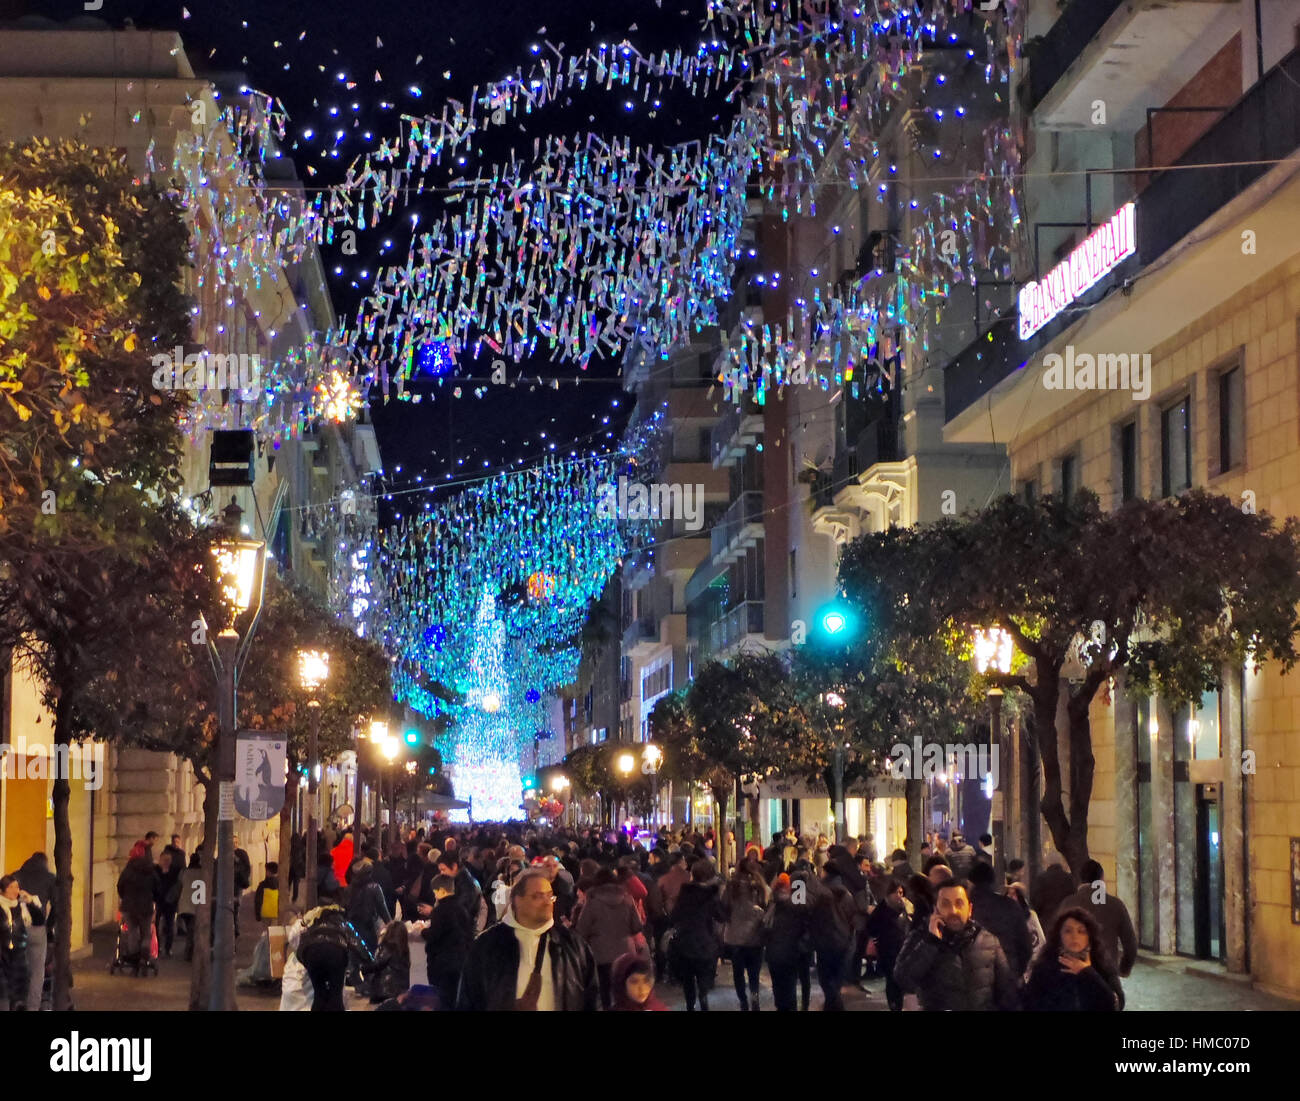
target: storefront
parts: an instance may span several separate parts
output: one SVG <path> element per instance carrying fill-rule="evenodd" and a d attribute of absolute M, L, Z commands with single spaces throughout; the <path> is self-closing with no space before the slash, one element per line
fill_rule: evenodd
<path fill-rule="evenodd" d="M 870 840 L 874 859 L 884 861 L 893 849 L 901 847 L 907 832 L 905 782 L 901 779 L 873 777 L 852 782 L 845 788 L 845 832 L 847 836 Z M 807 780 L 775 777 L 764 781 L 759 787 L 760 819 L 765 825 L 765 842 L 775 833 L 793 827 L 802 835 L 834 837 L 834 818 L 832 802 L 824 786 Z"/>

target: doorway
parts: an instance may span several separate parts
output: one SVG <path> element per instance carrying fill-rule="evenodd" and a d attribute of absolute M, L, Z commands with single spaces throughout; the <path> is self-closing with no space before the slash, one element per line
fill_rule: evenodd
<path fill-rule="evenodd" d="M 1197 784 L 1197 863 L 1195 881 L 1195 957 L 1201 959 L 1220 960 L 1224 958 L 1225 935 L 1224 930 L 1222 832 L 1221 804 L 1218 783 Z"/>

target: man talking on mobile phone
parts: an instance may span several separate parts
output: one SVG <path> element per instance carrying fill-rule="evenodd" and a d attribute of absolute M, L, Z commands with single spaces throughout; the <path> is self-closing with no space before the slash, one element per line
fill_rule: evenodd
<path fill-rule="evenodd" d="M 917 994 L 924 1011 L 966 1010 L 1015 1010 L 1020 1008 L 1020 980 L 1011 969 L 996 937 L 973 920 L 969 888 L 965 880 L 953 879 L 938 885 L 936 907 L 925 928 L 914 928 L 907 937 L 894 967 L 894 979 L 903 992 Z"/>

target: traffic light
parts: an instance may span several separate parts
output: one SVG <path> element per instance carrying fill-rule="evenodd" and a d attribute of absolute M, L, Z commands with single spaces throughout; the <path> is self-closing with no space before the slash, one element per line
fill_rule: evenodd
<path fill-rule="evenodd" d="M 407 730 L 404 735 L 405 741 L 408 746 L 417 746 L 421 741 L 421 735 L 418 729 L 411 728 Z"/>
<path fill-rule="evenodd" d="M 847 645 L 857 632 L 857 619 L 852 610 L 843 601 L 834 601 L 820 608 L 815 619 L 816 633 L 823 642 L 835 645 Z"/>

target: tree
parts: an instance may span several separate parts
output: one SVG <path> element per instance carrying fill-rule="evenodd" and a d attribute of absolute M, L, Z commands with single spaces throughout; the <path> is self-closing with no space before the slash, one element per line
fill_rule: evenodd
<path fill-rule="evenodd" d="M 1249 653 L 1259 665 L 1272 658 L 1288 670 L 1296 661 L 1297 604 L 1300 600 L 1300 523 L 1292 518 L 1278 528 L 1267 514 L 1247 515 L 1226 498 L 1195 491 L 1173 500 L 1132 501 L 1113 513 L 1102 513 L 1095 495 L 1084 492 L 1069 502 L 1050 495 L 1031 505 L 1006 496 L 981 512 L 926 527 L 866 535 L 847 548 L 840 576 L 879 617 L 880 629 L 912 646 L 933 637 L 964 638 L 973 625 L 1002 625 L 1028 660 L 1027 671 L 1004 678 L 1003 685 L 1022 690 L 1031 702 L 1030 731 L 1043 765 L 1044 789 L 1040 807 L 1056 846 L 1077 873 L 1088 856 L 1087 825 L 1094 770 L 1090 721 L 1091 703 L 1118 672 L 1138 691 L 1158 689 L 1175 702 L 1186 702 L 1219 685 L 1225 667 L 1240 667 Z M 1059 757 L 1062 739 L 1069 758 L 1068 794 Z M 1057 734 L 1057 711 L 1065 694 L 1065 730 Z"/>
<path fill-rule="evenodd" d="M 182 343 L 189 331 L 189 306 L 179 288 L 188 239 L 176 202 L 135 181 L 122 158 L 72 143 L 0 147 L 0 392 L 0 632 L 0 640 L 38 681 L 45 706 L 54 714 L 54 742 L 59 751 L 90 731 L 79 714 L 86 685 L 97 676 L 107 642 L 144 644 L 122 638 L 118 601 L 139 601 L 170 567 L 156 558 L 158 546 L 170 546 L 183 519 L 171 503 L 180 484 L 178 415 L 186 401 L 178 391 L 154 391 L 146 353 Z M 55 1008 L 69 1006 L 72 870 L 67 777 L 59 776 L 53 784 L 56 883 Z"/>

